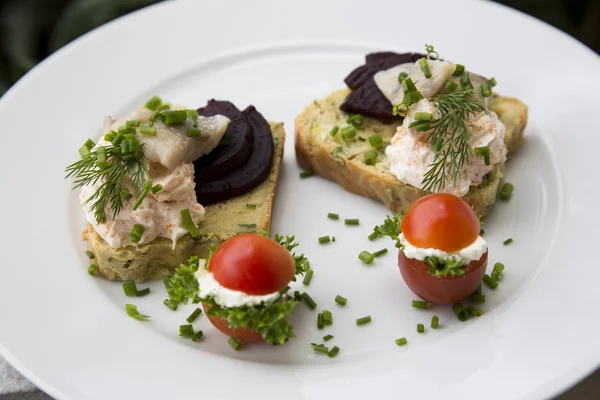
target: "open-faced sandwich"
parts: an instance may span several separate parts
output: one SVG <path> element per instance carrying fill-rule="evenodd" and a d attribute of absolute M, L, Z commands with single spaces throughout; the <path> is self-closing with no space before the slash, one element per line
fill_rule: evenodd
<path fill-rule="evenodd" d="M 308 106 L 296 119 L 296 154 L 300 166 L 336 182 L 349 191 L 378 200 L 394 211 L 402 211 L 429 192 L 447 192 L 461 197 L 481 216 L 487 215 L 494 204 L 503 183 L 505 162 L 508 154 L 514 152 L 521 143 L 528 113 L 527 106 L 519 100 L 494 94 L 495 78 L 485 78 L 469 71 L 462 65 L 440 60 L 432 46 L 427 46 L 427 54 L 382 52 L 367 55 L 365 64 L 357 68 L 345 79 L 348 89 L 339 90 Z"/>
<path fill-rule="evenodd" d="M 88 254 L 101 276 L 111 279 L 140 281 L 172 274 L 177 267 L 193 256 L 207 257 L 210 245 L 217 245 L 240 233 L 269 231 L 271 211 L 285 137 L 282 123 L 267 122 L 252 105 L 241 112 L 230 102 L 212 100 L 204 107 L 197 110 L 171 105 L 155 96 L 128 116 L 117 121 L 107 118 L 103 137 L 96 143 L 89 139 L 80 149 L 80 159 L 66 168 L 67 176 L 73 178 L 75 188 L 81 188 L 80 199 L 89 226 L 83 234 L 89 249 Z"/>

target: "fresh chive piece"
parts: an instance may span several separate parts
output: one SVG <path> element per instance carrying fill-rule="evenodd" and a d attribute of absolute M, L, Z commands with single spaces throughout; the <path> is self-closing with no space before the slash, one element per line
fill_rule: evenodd
<path fill-rule="evenodd" d="M 348 126 L 341 129 L 341 136 L 344 141 L 347 141 L 352 138 L 356 136 L 356 130 L 354 126 Z"/>
<path fill-rule="evenodd" d="M 490 84 L 487 82 L 482 82 L 480 86 L 481 93 L 483 97 L 490 97 L 492 94 L 491 87 L 490 89 Z"/>
<path fill-rule="evenodd" d="M 133 210 L 135 211 L 142 203 L 144 199 L 147 195 L 151 189 L 153 183 L 152 179 L 150 179 L 145 182 L 142 192 L 138 198 L 137 199 L 133 206 Z"/>
<path fill-rule="evenodd" d="M 301 171 L 299 175 L 301 179 L 303 179 L 314 175 L 314 172 L 312 171 Z"/>
<path fill-rule="evenodd" d="M 318 313 L 317 318 L 317 325 L 318 329 L 323 329 L 324 327 L 323 315 L 322 313 Z"/>
<path fill-rule="evenodd" d="M 458 319 L 459 321 L 463 322 L 467 320 L 468 318 L 468 313 L 467 311 L 461 303 L 454 303 L 452 306 L 452 310 L 455 315 Z"/>
<path fill-rule="evenodd" d="M 404 72 L 400 72 L 398 76 L 398 80 L 401 84 L 408 76 L 408 74 L 407 73 L 403 71 Z"/>
<path fill-rule="evenodd" d="M 339 214 L 332 213 L 328 213 L 327 217 L 330 219 L 337 220 L 339 220 Z"/>
<path fill-rule="evenodd" d="M 345 306 L 347 302 L 347 299 L 339 295 L 336 295 L 335 300 L 335 302 L 342 306 Z"/>
<path fill-rule="evenodd" d="M 360 224 L 360 223 L 359 219 L 345 219 L 344 221 L 345 225 L 347 225 L 356 226 Z"/>
<path fill-rule="evenodd" d="M 127 314 L 131 317 L 138 320 L 145 320 L 151 317 L 147 316 L 149 315 L 140 314 L 138 310 L 136 305 L 130 304 L 126 304 L 125 306 Z"/>
<path fill-rule="evenodd" d="M 347 119 L 347 123 L 355 127 L 356 128 L 362 127 L 362 126 L 364 123 L 364 117 L 360 114 L 353 114 Z"/>
<path fill-rule="evenodd" d="M 137 292 L 137 287 L 135 282 L 132 281 L 130 282 L 123 283 L 123 289 L 126 296 L 135 296 Z"/>
<path fill-rule="evenodd" d="M 192 217 L 189 209 L 185 209 L 180 211 L 180 213 L 182 220 L 183 225 L 193 238 L 197 238 L 200 234 L 199 230 Z"/>
<path fill-rule="evenodd" d="M 505 267 L 503 263 L 497 262 L 495 264 L 491 275 L 494 280 L 499 281 L 501 280 L 503 273 Z"/>
<path fill-rule="evenodd" d="M 119 146 L 120 144 L 124 139 L 123 135 L 119 133 L 117 133 L 117 134 L 112 141 L 113 145 L 115 146 Z"/>
<path fill-rule="evenodd" d="M 314 272 L 312 269 L 309 269 L 304 276 L 303 281 L 303 285 L 308 286 L 310 283 L 312 279 Z"/>
<path fill-rule="evenodd" d="M 302 298 L 309 308 L 314 309 L 318 306 L 317 305 L 311 297 L 305 292 L 304 292 L 301 294 Z"/>
<path fill-rule="evenodd" d="M 470 80 L 469 76 L 469 72 L 465 71 L 459 81 L 460 81 L 461 87 L 464 90 L 469 90 L 473 89 L 473 86 Z"/>
<path fill-rule="evenodd" d="M 337 125 L 335 126 L 330 130 L 329 134 L 331 137 L 335 137 L 339 130 L 339 128 Z"/>
<path fill-rule="evenodd" d="M 419 65 L 424 75 L 427 79 L 430 79 L 432 76 L 426 58 L 422 58 L 418 60 Z"/>
<path fill-rule="evenodd" d="M 332 325 L 333 321 L 333 317 L 331 311 L 327 310 L 323 310 L 322 313 L 323 319 L 323 323 L 326 325 Z"/>
<path fill-rule="evenodd" d="M 450 92 L 454 92 L 458 86 L 457 84 L 451 81 L 446 81 L 445 85 L 444 86 L 445 89 Z"/>
<path fill-rule="evenodd" d="M 399 346 L 403 346 L 407 344 L 408 342 L 408 340 L 405 337 L 395 340 L 396 345 Z"/>
<path fill-rule="evenodd" d="M 482 310 L 471 306 L 470 305 L 467 309 L 470 315 L 472 315 L 476 317 L 480 317 L 482 314 Z"/>
<path fill-rule="evenodd" d="M 238 224 L 238 226 L 239 226 L 246 229 L 252 230 L 252 229 L 256 230 L 257 229 L 257 225 L 254 223 L 250 224 Z"/>
<path fill-rule="evenodd" d="M 331 242 L 331 240 L 330 236 L 322 236 L 324 237 L 319 237 L 318 240 L 319 244 L 326 244 Z"/>
<path fill-rule="evenodd" d="M 194 342 L 198 341 L 203 335 L 203 332 L 200 330 L 199 330 L 191 336 L 191 340 Z"/>
<path fill-rule="evenodd" d="M 375 150 L 370 150 L 365 154 L 364 163 L 367 165 L 375 165 L 377 161 L 378 152 Z"/>
<path fill-rule="evenodd" d="M 409 129 L 414 127 L 415 128 L 421 125 L 426 124 L 427 124 L 427 121 L 418 120 L 414 120 L 416 121 L 411 122 L 408 127 Z"/>
<path fill-rule="evenodd" d="M 153 111 L 156 110 L 161 103 L 162 102 L 161 98 L 155 95 L 156 96 L 154 96 L 146 102 L 145 107 L 148 109 Z"/>
<path fill-rule="evenodd" d="M 231 348 L 236 351 L 238 351 L 241 349 L 241 345 L 240 341 L 234 338 L 229 338 L 228 343 Z"/>
<path fill-rule="evenodd" d="M 187 109 L 185 110 L 187 115 L 191 120 L 195 122 L 198 118 L 199 116 L 197 110 L 193 109 Z"/>
<path fill-rule="evenodd" d="M 376 134 L 369 136 L 368 140 L 370 145 L 375 148 L 381 146 L 381 145 L 383 142 L 383 140 L 379 134 Z"/>
<path fill-rule="evenodd" d="M 504 241 L 503 242 L 503 243 L 505 246 L 513 242 L 514 240 L 511 238 L 509 238 Z"/>
<path fill-rule="evenodd" d="M 412 300 L 412 307 L 414 308 L 423 309 L 427 309 L 428 307 L 428 302 L 426 301 Z"/>
<path fill-rule="evenodd" d="M 186 324 L 188 325 L 180 325 L 179 329 L 180 335 L 180 336 L 185 337 L 186 337 L 190 336 L 194 334 L 194 330 L 192 325 L 190 324 Z"/>
<path fill-rule="evenodd" d="M 139 127 L 140 125 L 140 120 L 138 119 L 134 120 L 128 120 L 126 121 L 126 125 L 132 127 Z"/>
<path fill-rule="evenodd" d="M 203 136 L 203 132 L 199 129 L 195 128 L 188 128 L 187 131 L 187 136 L 190 137 L 201 137 Z"/>
<path fill-rule="evenodd" d="M 173 311 L 176 311 L 178 307 L 177 303 L 172 301 L 171 299 L 165 299 L 163 302 L 163 304 Z"/>
<path fill-rule="evenodd" d="M 431 325 L 430 325 L 432 329 L 438 329 L 439 325 L 439 317 L 436 315 L 434 315 L 431 320 Z"/>
<path fill-rule="evenodd" d="M 135 296 L 138 297 L 142 297 L 150 293 L 150 287 L 143 289 L 136 292 Z"/>
<path fill-rule="evenodd" d="M 368 240 L 372 241 L 380 237 L 378 233 L 376 232 L 371 233 L 368 237 Z"/>
<path fill-rule="evenodd" d="M 298 301 L 302 301 L 303 299 L 299 291 L 297 290 L 295 291 L 294 292 L 294 296 L 293 294 L 294 300 Z"/>
<path fill-rule="evenodd" d="M 166 103 L 161 105 L 157 108 L 158 111 L 162 111 L 167 110 L 171 108 L 171 104 L 170 103 Z"/>
<path fill-rule="evenodd" d="M 440 151 L 441 147 L 442 149 L 443 143 L 444 141 L 442 137 L 438 137 L 432 142 L 432 146 L 436 152 Z"/>
<path fill-rule="evenodd" d="M 89 275 L 94 276 L 96 273 L 98 268 L 96 264 L 90 264 L 88 268 L 88 273 Z"/>
<path fill-rule="evenodd" d="M 117 135 L 117 132 L 113 131 L 115 130 L 110 130 L 104 137 L 105 140 L 111 142 L 112 142 Z"/>
<path fill-rule="evenodd" d="M 196 308 L 194 311 L 186 320 L 189 324 L 193 323 L 202 312 L 203 311 L 199 308 Z"/>
<path fill-rule="evenodd" d="M 99 169 L 105 169 L 107 165 L 107 152 L 106 147 L 102 146 L 99 146 L 97 150 L 97 157 L 96 164 Z"/>
<path fill-rule="evenodd" d="M 487 274 L 485 274 L 483 278 L 483 282 L 491 289 L 495 289 L 499 286 L 498 282 L 493 279 Z"/>
<path fill-rule="evenodd" d="M 94 259 L 95 257 L 95 256 L 91 251 L 87 250 L 88 251 L 85 251 L 86 256 L 90 259 Z"/>
<path fill-rule="evenodd" d="M 497 81 L 495 77 L 493 77 L 488 81 L 491 87 L 495 87 L 497 85 Z"/>
<path fill-rule="evenodd" d="M 469 296 L 469 300 L 470 300 L 477 303 L 485 303 L 486 296 L 482 294 L 473 294 Z"/>
<path fill-rule="evenodd" d="M 336 242 L 336 238 L 334 237 L 332 237 L 332 242 Z"/>
<path fill-rule="evenodd" d="M 85 142 L 83 146 L 91 150 L 94 148 L 95 144 L 95 142 L 89 138 L 88 138 L 86 142 Z"/>
<path fill-rule="evenodd" d="M 433 115 L 432 113 L 422 112 L 416 112 L 414 115 L 415 120 L 422 121 L 429 121 L 433 120 Z"/>
<path fill-rule="evenodd" d="M 479 157 L 483 155 L 484 159 L 485 165 L 490 165 L 490 148 L 487 146 L 481 146 L 483 147 L 478 147 L 474 149 L 475 155 Z"/>
<path fill-rule="evenodd" d="M 134 131 L 132 127 L 125 125 L 118 127 L 117 132 L 123 135 L 131 133 Z"/>
<path fill-rule="evenodd" d="M 328 341 L 334 338 L 334 336 L 329 334 L 329 335 L 324 336 L 323 339 L 324 341 Z"/>
<path fill-rule="evenodd" d="M 373 256 L 377 258 L 378 257 L 387 253 L 389 249 L 385 248 L 383 249 L 382 249 L 373 253 Z"/>
<path fill-rule="evenodd" d="M 247 204 L 246 203 L 245 208 L 250 209 L 256 209 L 257 205 L 255 204 Z"/>
<path fill-rule="evenodd" d="M 180 124 L 186 121 L 187 117 L 187 114 L 186 110 L 170 110 L 168 111 L 163 111 L 160 115 L 162 122 L 168 125 L 175 124 Z"/>
<path fill-rule="evenodd" d="M 84 145 L 85 146 L 80 147 L 78 151 L 79 151 L 79 153 L 82 158 L 90 154 L 90 149 Z"/>
<path fill-rule="evenodd" d="M 500 196 L 499 194 L 500 199 L 506 201 L 510 199 L 514 190 L 514 186 L 513 184 L 506 182 L 508 183 L 504 183 L 500 191 Z"/>
<path fill-rule="evenodd" d="M 360 318 L 356 320 L 356 325 L 359 326 L 366 324 L 371 322 L 372 320 L 371 315 Z"/>
<path fill-rule="evenodd" d="M 311 343 L 311 347 L 312 346 L 314 351 L 316 352 L 323 353 L 327 353 L 329 352 L 329 348 L 322 344 L 319 344 Z"/>
<path fill-rule="evenodd" d="M 142 238 L 143 234 L 145 230 L 145 227 L 139 224 L 134 224 L 132 229 L 130 233 L 130 239 L 132 243 L 138 243 Z"/>
<path fill-rule="evenodd" d="M 417 324 L 417 332 L 420 333 L 424 333 L 425 329 L 423 324 L 422 323 L 418 323 L 420 324 Z"/>
<path fill-rule="evenodd" d="M 159 192 L 163 189 L 163 186 L 160 184 L 158 184 L 153 186 L 152 185 L 151 191 L 154 195 L 155 194 Z"/>
<path fill-rule="evenodd" d="M 128 189 L 122 189 L 120 193 L 120 196 L 126 201 L 130 200 L 133 196 Z"/>
<path fill-rule="evenodd" d="M 459 76 L 463 75 L 465 69 L 464 65 L 458 64 L 457 64 L 454 73 L 453 71 L 453 76 Z"/>
<path fill-rule="evenodd" d="M 327 353 L 328 357 L 332 358 L 336 356 L 339 353 L 340 349 L 338 346 L 335 346 Z"/>
<path fill-rule="evenodd" d="M 362 262 L 366 264 L 370 264 L 374 261 L 375 257 L 374 255 L 367 251 L 361 251 L 361 252 L 358 257 Z"/>

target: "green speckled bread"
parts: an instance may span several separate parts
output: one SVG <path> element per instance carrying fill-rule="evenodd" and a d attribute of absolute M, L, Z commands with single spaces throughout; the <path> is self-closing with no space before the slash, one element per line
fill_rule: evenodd
<path fill-rule="evenodd" d="M 89 225 L 83 235 L 89 249 L 96 257 L 90 262 L 97 265 L 99 274 L 105 278 L 112 280 L 121 280 L 141 282 L 150 278 L 158 278 L 172 273 L 176 267 L 194 255 L 205 257 L 211 244 L 218 245 L 238 233 L 259 231 L 269 231 L 273 200 L 276 188 L 283 153 L 285 134 L 282 123 L 269 122 L 275 143 L 273 168 L 269 177 L 250 192 L 238 197 L 206 207 L 206 219 L 198 226 L 203 236 L 194 240 L 190 235 L 186 235 L 178 240 L 175 250 L 172 250 L 172 240 L 164 238 L 158 238 L 149 243 L 138 246 L 129 246 L 122 248 L 111 248 Z M 247 208 L 246 204 L 256 205 L 254 209 Z"/>
<path fill-rule="evenodd" d="M 339 106 L 350 92 L 350 88 L 334 92 L 325 98 L 314 102 L 305 108 L 295 121 L 295 142 L 296 154 L 299 165 L 337 183 L 348 191 L 383 202 L 391 211 L 404 210 L 425 193 L 419 189 L 401 182 L 389 171 L 389 163 L 385 154 L 379 154 L 377 165 L 371 166 L 364 164 L 364 153 L 372 148 L 367 141 L 357 140 L 347 144 L 342 142 L 339 134 L 333 139 L 328 133 L 333 125 L 345 126 L 348 115 L 340 110 Z M 510 156 L 521 144 L 528 115 L 528 107 L 517 99 L 499 96 L 494 96 L 489 103 L 491 110 L 495 111 L 506 126 L 505 142 Z M 482 216 L 486 216 L 493 207 L 504 179 L 504 163 L 499 163 L 484 179 L 481 185 L 473 188 L 462 198 L 468 203 Z M 395 133 L 398 122 L 385 122 L 371 118 L 365 118 L 364 123 L 359 132 L 359 136 L 365 139 L 374 134 L 379 134 L 384 141 L 390 141 Z"/>

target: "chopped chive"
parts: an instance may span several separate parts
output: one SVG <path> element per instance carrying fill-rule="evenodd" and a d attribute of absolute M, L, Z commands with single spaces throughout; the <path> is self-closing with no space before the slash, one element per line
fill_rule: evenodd
<path fill-rule="evenodd" d="M 354 226 L 359 225 L 360 222 L 359 219 L 345 219 L 344 221 L 345 225 L 350 225 Z"/>
<path fill-rule="evenodd" d="M 467 309 L 470 315 L 472 315 L 476 317 L 480 317 L 482 314 L 482 310 L 471 306 L 470 305 Z"/>
<path fill-rule="evenodd" d="M 123 288 L 123 289 L 126 296 L 135 296 L 137 292 L 136 282 L 127 282 L 122 284 Z"/>
<path fill-rule="evenodd" d="M 188 128 L 187 131 L 187 136 L 190 137 L 201 137 L 203 136 L 203 132 L 199 129 L 195 128 Z"/>
<path fill-rule="evenodd" d="M 457 84 L 451 81 L 446 81 L 445 85 L 444 86 L 445 89 L 450 92 L 454 92 L 458 86 Z"/>
<path fill-rule="evenodd" d="M 156 110 L 161 103 L 162 102 L 161 98 L 155 95 L 156 96 L 154 96 L 146 102 L 145 107 L 150 110 Z"/>
<path fill-rule="evenodd" d="M 439 317 L 436 315 L 434 315 L 431 320 L 431 325 L 430 325 L 432 329 L 438 329 L 439 325 Z"/>
<path fill-rule="evenodd" d="M 79 153 L 82 158 L 90 154 L 90 149 L 84 145 L 85 146 L 80 147 L 78 151 L 79 151 Z"/>
<path fill-rule="evenodd" d="M 484 159 L 485 165 L 490 165 L 490 148 L 487 146 L 481 146 L 483 147 L 478 147 L 474 149 L 475 155 L 479 157 L 483 155 Z"/>
<path fill-rule="evenodd" d="M 405 337 L 395 340 L 396 345 L 399 346 L 403 346 L 407 344 L 408 342 L 406 338 Z"/>
<path fill-rule="evenodd" d="M 368 140 L 370 145 L 373 147 L 379 147 L 384 142 L 379 134 L 375 134 L 370 136 L 369 136 Z"/>
<path fill-rule="evenodd" d="M 130 193 L 128 189 L 122 189 L 120 193 L 120 195 L 123 199 L 127 201 L 131 199 L 133 195 Z"/>
<path fill-rule="evenodd" d="M 306 273 L 303 279 L 303 285 L 308 286 L 310 283 L 312 279 L 314 272 L 312 269 L 309 269 Z"/>
<path fill-rule="evenodd" d="M 322 313 L 318 313 L 317 318 L 317 325 L 318 329 L 323 329 L 324 327 L 323 315 Z"/>
<path fill-rule="evenodd" d="M 187 118 L 187 114 L 186 110 L 170 110 L 168 111 L 163 111 L 160 115 L 162 122 L 168 125 L 175 124 L 179 124 L 185 122 Z"/>
<path fill-rule="evenodd" d="M 97 150 L 97 157 L 96 164 L 99 169 L 105 169 L 107 165 L 107 154 L 106 147 L 102 146 L 100 146 Z"/>
<path fill-rule="evenodd" d="M 299 291 L 295 290 L 297 291 L 294 291 L 294 296 L 293 294 L 294 300 L 298 301 L 302 301 L 303 299 Z"/>
<path fill-rule="evenodd" d="M 380 237 L 378 233 L 376 232 L 374 232 L 372 233 L 368 236 L 368 238 L 371 242 L 372 241 Z"/>
<path fill-rule="evenodd" d="M 464 65 L 458 64 L 457 64 L 454 73 L 453 71 L 453 76 L 459 76 L 463 75 L 463 73 L 465 69 Z"/>
<path fill-rule="evenodd" d="M 107 141 L 112 142 L 117 135 L 117 134 L 118 133 L 113 130 L 109 131 L 104 137 L 104 139 Z"/>
<path fill-rule="evenodd" d="M 135 296 L 138 297 L 142 297 L 150 293 L 150 287 L 143 289 L 136 292 Z"/>
<path fill-rule="evenodd" d="M 191 336 L 191 340 L 194 342 L 198 341 L 203 335 L 203 332 L 200 330 L 199 330 Z"/>
<path fill-rule="evenodd" d="M 158 184 L 151 187 L 151 191 L 154 195 L 155 194 L 159 192 L 163 189 L 163 186 L 160 184 Z"/>
<path fill-rule="evenodd" d="M 95 264 L 90 264 L 88 268 L 88 274 L 92 276 L 94 276 L 96 274 L 98 266 Z"/>
<path fill-rule="evenodd" d="M 482 288 L 481 283 L 480 283 L 477 288 L 473 291 L 474 292 L 470 294 L 472 295 L 478 295 L 482 294 Z"/>
<path fill-rule="evenodd" d="M 426 301 L 412 300 L 412 307 L 414 308 L 423 309 L 427 309 L 428 307 L 428 302 Z"/>
<path fill-rule="evenodd" d="M 317 305 L 311 297 L 305 292 L 304 292 L 301 294 L 302 298 L 309 308 L 314 309 L 318 306 Z"/>
<path fill-rule="evenodd" d="M 360 318 L 356 320 L 356 325 L 359 326 L 366 324 L 371 322 L 372 320 L 371 315 Z"/>
<path fill-rule="evenodd" d="M 469 90 L 473 89 L 473 87 L 469 77 L 469 72 L 465 71 L 459 81 L 463 90 Z"/>
<path fill-rule="evenodd" d="M 461 303 L 456 303 L 452 305 L 452 310 L 455 315 L 458 319 L 459 321 L 463 322 L 467 320 L 468 318 L 468 313 L 467 311 Z"/>
<path fill-rule="evenodd" d="M 418 323 L 420 324 L 417 324 L 417 332 L 420 333 L 424 333 L 425 329 L 423 324 L 422 323 Z"/>
<path fill-rule="evenodd" d="M 361 252 L 358 257 L 362 262 L 366 264 L 370 264 L 374 261 L 375 257 L 373 254 L 367 251 L 361 251 Z"/>
<path fill-rule="evenodd" d="M 163 302 L 163 304 L 173 311 L 176 311 L 178 307 L 178 304 L 170 299 L 165 299 Z"/>
<path fill-rule="evenodd" d="M 299 175 L 301 179 L 303 179 L 314 175 L 314 172 L 312 171 L 301 171 Z"/>
<path fill-rule="evenodd" d="M 120 144 L 124 139 L 123 135 L 119 133 L 117 133 L 117 134 L 112 141 L 113 145 L 115 146 L 119 146 Z"/>
<path fill-rule="evenodd" d="M 480 86 L 481 93 L 483 97 L 488 97 L 492 95 L 492 90 L 491 92 L 490 84 L 487 82 L 482 82 Z"/>
<path fill-rule="evenodd" d="M 332 242 L 330 236 L 322 236 L 324 237 L 319 237 L 318 240 L 319 244 L 324 244 Z"/>
<path fill-rule="evenodd" d="M 95 147 L 95 142 L 88 138 L 88 139 L 84 144 L 84 146 L 88 148 L 89 150 L 93 149 L 94 145 Z"/>
<path fill-rule="evenodd" d="M 470 300 L 477 303 L 485 303 L 486 296 L 482 294 L 473 294 L 469 296 L 469 300 Z"/>
<path fill-rule="evenodd" d="M 153 181 L 150 178 L 144 185 L 142 193 L 140 195 L 137 199 L 133 206 L 133 210 L 135 211 L 142 203 L 144 199 L 147 195 L 151 189 Z"/>
<path fill-rule="evenodd" d="M 400 83 L 408 77 L 408 74 L 405 72 L 400 72 L 398 76 L 398 80 Z"/>
<path fill-rule="evenodd" d="M 126 125 L 132 127 L 136 127 L 140 126 L 140 120 L 138 119 L 134 120 L 128 120 L 126 121 Z"/>
<path fill-rule="evenodd" d="M 362 126 L 364 122 L 364 117 L 360 114 L 353 114 L 347 119 L 347 123 L 355 127 L 356 128 L 358 128 Z"/>
<path fill-rule="evenodd" d="M 509 238 L 504 241 L 503 242 L 503 243 L 505 246 L 513 242 L 514 240 L 511 238 Z"/>
<path fill-rule="evenodd" d="M 328 213 L 327 217 L 330 219 L 337 220 L 339 220 L 339 214 L 332 213 Z"/>
<path fill-rule="evenodd" d="M 420 125 L 428 123 L 426 122 L 428 121 L 419 120 L 415 120 L 409 124 L 408 128 L 418 127 Z"/>
<path fill-rule="evenodd" d="M 95 256 L 91 251 L 87 250 L 86 252 L 85 250 L 85 253 L 89 259 L 94 259 L 95 257 Z"/>
<path fill-rule="evenodd" d="M 491 87 L 495 87 L 497 85 L 497 81 L 495 77 L 493 77 L 488 81 Z"/>
<path fill-rule="evenodd" d="M 147 315 L 140 314 L 138 310 L 136 305 L 130 304 L 126 304 L 125 307 L 127 314 L 131 317 L 138 320 L 145 320 L 149 318 L 151 318 Z"/>
<path fill-rule="evenodd" d="M 182 222 L 185 228 L 190 234 L 193 238 L 197 238 L 200 234 L 199 230 L 192 217 L 189 209 L 185 209 L 180 211 Z"/>
<path fill-rule="evenodd" d="M 327 353 L 328 357 L 332 358 L 336 356 L 339 352 L 340 350 L 338 346 L 335 346 Z"/>
<path fill-rule="evenodd" d="M 508 183 L 504 183 L 500 191 L 500 196 L 499 194 L 500 199 L 506 201 L 510 199 L 514 190 L 514 186 L 513 184 L 506 182 Z"/>
<path fill-rule="evenodd" d="M 246 203 L 245 208 L 250 209 L 256 209 L 257 205 L 255 204 L 247 204 Z"/>
<path fill-rule="evenodd" d="M 319 344 L 311 343 L 311 347 L 312 346 L 314 351 L 316 352 L 323 353 L 328 353 L 330 349 L 322 344 Z"/>
<path fill-rule="evenodd" d="M 331 137 L 335 137 L 338 131 L 339 131 L 339 127 L 337 125 L 335 126 L 330 130 L 329 134 Z"/>
<path fill-rule="evenodd" d="M 143 234 L 145 230 L 145 227 L 139 224 L 134 224 L 132 229 L 130 233 L 130 239 L 132 243 L 138 243 L 142 238 Z"/>
<path fill-rule="evenodd" d="M 199 115 L 198 114 L 197 110 L 193 109 L 187 109 L 185 110 L 187 115 L 192 121 L 196 121 L 197 120 Z"/>
<path fill-rule="evenodd" d="M 444 140 L 443 139 L 441 136 L 439 136 L 432 142 L 432 146 L 436 152 L 439 152 L 443 145 Z"/>
<path fill-rule="evenodd" d="M 167 103 L 160 105 L 157 109 L 158 111 L 162 111 L 170 109 L 171 105 L 168 103 Z"/>
<path fill-rule="evenodd" d="M 419 132 L 424 132 L 430 129 L 431 128 L 431 124 L 428 122 L 424 122 L 426 123 L 422 123 L 416 126 L 416 131 Z"/>
<path fill-rule="evenodd" d="M 483 278 L 483 282 L 491 289 L 495 289 L 499 286 L 498 282 L 493 279 L 487 274 L 485 274 Z"/>
<path fill-rule="evenodd" d="M 373 256 L 377 258 L 378 257 L 387 253 L 389 249 L 385 248 L 383 249 L 382 249 L 373 253 Z"/>
<path fill-rule="evenodd" d="M 406 78 L 408 79 L 403 80 L 402 85 L 403 91 L 404 93 L 413 92 L 417 92 L 417 89 L 413 82 L 411 78 Z"/>
<path fill-rule="evenodd" d="M 424 121 L 430 121 L 433 119 L 433 115 L 432 113 L 424 112 L 416 112 L 414 115 L 415 120 Z"/>
<path fill-rule="evenodd" d="M 364 163 L 367 165 L 375 165 L 377 161 L 378 152 L 375 150 L 370 150 L 365 154 Z"/>
<path fill-rule="evenodd" d="M 251 229 L 255 230 L 257 229 L 257 225 L 253 223 L 251 224 L 238 224 L 238 226 L 239 226 L 246 229 L 253 230 Z"/>
<path fill-rule="evenodd" d="M 332 237 L 332 242 L 336 242 L 336 238 L 334 237 Z"/>
<path fill-rule="evenodd" d="M 328 341 L 334 338 L 334 336 L 329 334 L 329 335 L 324 336 L 323 339 L 324 341 Z"/>
<path fill-rule="evenodd" d="M 133 128 L 129 126 L 125 125 L 118 127 L 117 132 L 123 135 L 134 132 L 133 131 Z"/>
<path fill-rule="evenodd" d="M 494 264 L 492 275 L 493 278 L 495 274 L 495 280 L 497 281 L 501 280 L 503 273 L 505 267 L 503 263 L 498 262 Z"/>
<path fill-rule="evenodd" d="M 203 311 L 199 308 L 196 308 L 194 311 L 186 320 L 189 324 L 193 323 L 202 312 Z"/>
<path fill-rule="evenodd" d="M 341 129 L 341 136 L 344 141 L 346 141 L 356 136 L 356 130 L 354 126 L 348 126 Z"/>
<path fill-rule="evenodd" d="M 325 310 L 323 310 L 322 313 L 323 319 L 323 323 L 326 325 L 332 325 L 333 321 L 333 319 L 331 311 Z"/>
<path fill-rule="evenodd" d="M 335 302 L 342 306 L 345 306 L 347 302 L 347 299 L 339 295 L 336 295 L 335 300 Z"/>
<path fill-rule="evenodd" d="M 241 349 L 241 345 L 240 341 L 234 338 L 229 338 L 228 343 L 231 348 L 236 351 L 238 351 Z"/>

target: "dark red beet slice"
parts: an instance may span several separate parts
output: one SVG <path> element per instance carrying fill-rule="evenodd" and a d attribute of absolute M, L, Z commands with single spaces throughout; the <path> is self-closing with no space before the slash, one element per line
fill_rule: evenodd
<path fill-rule="evenodd" d="M 351 92 L 340 106 L 341 110 L 348 113 L 358 114 L 383 120 L 401 120 L 402 117 L 392 115 L 392 105 L 386 97 L 381 92 L 372 78 L 359 88 Z"/>
<path fill-rule="evenodd" d="M 222 178 L 229 174 L 243 167 L 247 162 L 251 154 L 253 146 L 253 137 L 250 126 L 242 112 L 238 109 L 231 102 L 225 101 L 218 101 L 213 99 L 208 102 L 206 106 L 198 109 L 199 115 L 206 116 L 212 116 L 219 114 L 227 116 L 231 121 L 223 137 L 223 141 L 227 141 L 227 145 L 218 146 L 208 154 L 200 158 L 194 162 L 195 173 L 195 177 L 197 184 Z"/>
<path fill-rule="evenodd" d="M 230 199 L 239 196 L 248 192 L 261 183 L 268 177 L 272 169 L 274 148 L 272 132 L 267 122 L 261 114 L 256 110 L 254 106 L 249 106 L 243 113 L 251 128 L 253 136 L 254 146 L 251 154 L 246 164 L 240 169 L 229 174 L 222 178 L 208 182 L 197 184 L 195 188 L 198 202 L 206 206 Z"/>
<path fill-rule="evenodd" d="M 346 78 L 344 81 L 350 89 L 355 90 L 359 88 L 370 80 L 377 72 L 388 69 L 401 64 L 411 62 L 415 62 L 425 55 L 417 53 L 406 53 L 400 54 L 385 52 L 381 52 L 379 53 L 373 53 L 366 56 L 367 63 L 354 69 Z"/>

